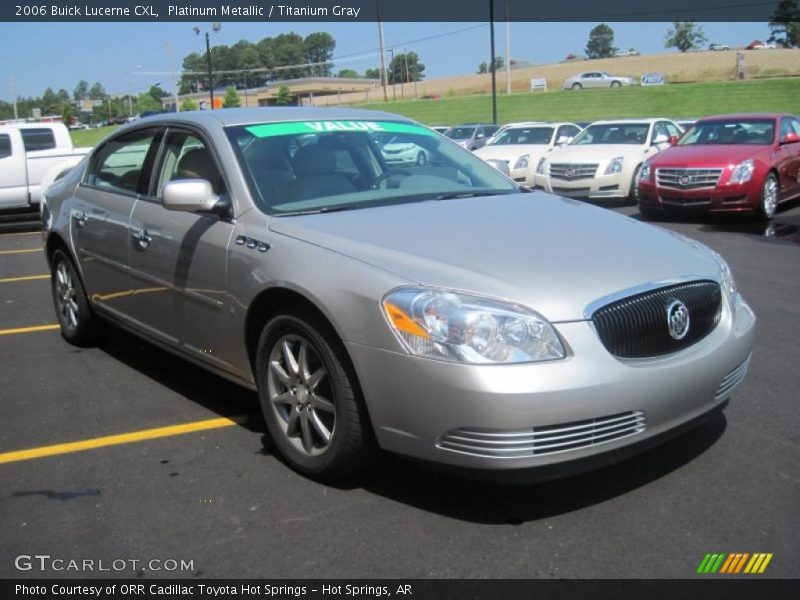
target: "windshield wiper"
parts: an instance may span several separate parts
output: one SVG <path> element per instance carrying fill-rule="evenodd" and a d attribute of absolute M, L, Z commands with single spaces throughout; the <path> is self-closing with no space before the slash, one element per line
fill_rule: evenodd
<path fill-rule="evenodd" d="M 353 210 L 365 207 L 363 205 L 349 204 L 344 204 L 342 205 L 328 206 L 319 208 L 293 211 L 279 212 L 274 214 L 273 216 L 293 216 L 314 214 L 329 213 L 348 210 Z"/>
<path fill-rule="evenodd" d="M 477 191 L 473 192 L 467 191 L 460 191 L 445 193 L 431 198 L 436 201 L 453 199 L 474 197 L 478 197 L 500 195 L 505 195 L 514 192 L 509 192 L 502 190 L 486 190 L 482 191 Z"/>

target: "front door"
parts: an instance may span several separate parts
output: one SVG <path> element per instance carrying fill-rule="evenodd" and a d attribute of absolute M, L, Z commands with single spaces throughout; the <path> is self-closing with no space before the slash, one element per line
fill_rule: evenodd
<path fill-rule="evenodd" d="M 181 129 L 170 129 L 167 133 L 148 193 L 136 206 L 131 219 L 130 259 L 133 300 L 132 316 L 143 326 L 162 341 L 180 348 L 221 368 L 230 368 L 218 348 L 219 341 L 225 334 L 225 317 L 227 250 L 233 230 L 232 220 L 225 215 L 170 211 L 162 206 L 163 188 L 167 182 L 183 179 L 205 179 L 211 182 L 216 194 L 225 197 L 227 189 L 211 148 L 198 133 Z"/>

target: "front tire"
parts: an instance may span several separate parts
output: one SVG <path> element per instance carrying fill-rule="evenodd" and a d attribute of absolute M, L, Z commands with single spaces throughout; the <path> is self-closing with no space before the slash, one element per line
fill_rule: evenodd
<path fill-rule="evenodd" d="M 763 220 L 771 220 L 775 215 L 777 211 L 778 197 L 778 180 L 775 174 L 770 172 L 765 179 L 763 186 L 757 213 L 759 218 Z"/>
<path fill-rule="evenodd" d="M 258 344 L 256 374 L 261 408 L 271 437 L 281 455 L 295 470 L 313 479 L 327 481 L 348 477 L 365 467 L 374 454 L 368 421 L 353 370 L 342 344 L 330 326 L 316 315 L 303 311 L 288 311 L 272 318 L 264 327 Z"/>
<path fill-rule="evenodd" d="M 638 182 L 639 174 L 641 169 L 641 165 L 636 167 L 634 172 L 628 197 L 629 201 L 637 204 L 638 206 L 639 200 L 639 195 Z"/>
<path fill-rule="evenodd" d="M 56 314 L 61 330 L 62 337 L 68 342 L 77 346 L 89 346 L 96 342 L 100 331 L 100 324 L 97 317 L 92 311 L 82 282 L 72 261 L 63 250 L 56 250 L 51 259 L 51 286 Z"/>
<path fill-rule="evenodd" d="M 578 90 L 582 89 L 582 85 L 579 83 L 574 83 L 571 88 L 573 90 Z"/>
<path fill-rule="evenodd" d="M 417 156 L 416 161 L 416 165 L 419 166 L 425 166 L 427 163 L 427 156 L 424 151 L 420 151 Z"/>

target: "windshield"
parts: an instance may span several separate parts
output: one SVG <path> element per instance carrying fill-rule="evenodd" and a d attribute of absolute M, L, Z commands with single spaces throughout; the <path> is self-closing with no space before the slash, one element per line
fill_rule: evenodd
<path fill-rule="evenodd" d="M 385 121 L 314 121 L 310 122 L 290 122 L 230 127 L 226 131 L 241 164 L 256 203 L 263 212 L 274 215 L 357 209 L 392 204 L 477 195 L 488 195 L 519 192 L 517 186 L 483 161 L 426 128 L 415 124 Z"/>
<path fill-rule="evenodd" d="M 469 139 L 472 137 L 476 127 L 454 127 L 447 131 L 445 134 L 448 138 L 457 140 L 462 139 Z"/>
<path fill-rule="evenodd" d="M 648 133 L 650 125 L 646 123 L 620 123 L 616 124 L 599 124 L 591 125 L 577 135 L 570 145 L 607 144 L 623 144 L 640 145 L 646 143 Z"/>
<path fill-rule="evenodd" d="M 528 127 L 524 128 L 511 128 L 502 132 L 490 141 L 487 145 L 520 145 L 524 144 L 537 145 L 548 145 L 551 141 L 554 129 L 553 127 Z"/>
<path fill-rule="evenodd" d="M 728 120 L 699 121 L 679 140 L 678 145 L 682 146 L 689 145 L 732 145 L 743 144 L 768 145 L 773 142 L 775 131 L 775 120 L 763 119 L 750 119 L 746 120 L 732 119 Z"/>

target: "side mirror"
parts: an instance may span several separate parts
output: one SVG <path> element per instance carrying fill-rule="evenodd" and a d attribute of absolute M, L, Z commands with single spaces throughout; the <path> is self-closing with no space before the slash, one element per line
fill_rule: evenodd
<path fill-rule="evenodd" d="M 561 136 L 556 140 L 556 145 L 565 145 L 569 143 L 573 140 L 573 137 L 569 136 Z"/>
<path fill-rule="evenodd" d="M 781 141 L 781 144 L 790 144 L 800 142 L 800 136 L 796 133 L 790 132 L 785 135 Z"/>
<path fill-rule="evenodd" d="M 652 141 L 652 145 L 657 145 L 664 144 L 669 142 L 669 139 L 667 135 L 663 134 L 659 134 L 654 137 Z"/>
<path fill-rule="evenodd" d="M 668 141 L 671 146 L 675 146 L 680 138 L 680 137 L 676 135 L 671 135 L 673 136 L 670 136 Z"/>
<path fill-rule="evenodd" d="M 163 206 L 169 210 L 187 212 L 205 212 L 214 210 L 220 199 L 214 192 L 210 182 L 202 179 L 185 179 L 168 182 L 163 189 Z"/>

